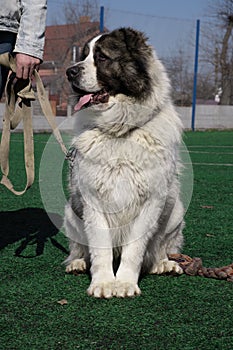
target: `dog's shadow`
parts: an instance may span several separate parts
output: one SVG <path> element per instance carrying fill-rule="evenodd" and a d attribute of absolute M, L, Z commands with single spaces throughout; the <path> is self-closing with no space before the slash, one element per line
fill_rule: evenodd
<path fill-rule="evenodd" d="M 47 214 L 42 208 L 28 208 L 15 211 L 0 212 L 0 250 L 4 249 L 7 245 L 19 242 L 19 246 L 15 249 L 15 257 L 33 258 L 43 254 L 46 242 L 50 241 L 53 246 L 65 253 L 68 254 L 68 251 L 54 238 L 57 234 L 62 226 L 63 221 L 61 216 L 57 214 Z M 34 253 L 29 255 L 25 254 L 25 250 L 30 245 L 36 246 L 35 247 Z"/>

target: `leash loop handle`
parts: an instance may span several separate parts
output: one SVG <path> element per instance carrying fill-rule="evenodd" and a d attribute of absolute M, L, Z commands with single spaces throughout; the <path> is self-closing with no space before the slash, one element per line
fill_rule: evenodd
<path fill-rule="evenodd" d="M 13 73 L 9 75 L 6 85 L 5 92 L 6 97 L 5 112 L 3 120 L 3 127 L 0 148 L 0 160 L 2 176 L 0 183 L 3 185 L 16 195 L 22 195 L 30 188 L 34 181 L 35 172 L 34 165 L 34 142 L 33 137 L 32 114 L 31 101 L 36 99 L 31 84 L 31 80 L 29 79 L 26 85 L 17 87 L 14 83 L 16 64 L 14 58 L 8 53 L 0 54 L 0 64 L 9 67 Z M 25 188 L 21 191 L 15 190 L 13 185 L 8 176 L 9 174 L 9 162 L 10 140 L 11 130 L 16 128 L 22 119 L 23 123 L 24 143 L 24 157 L 26 176 L 27 178 Z M 55 137 L 60 145 L 63 152 L 67 155 L 67 150 L 64 144 L 59 130 L 57 127 L 50 103 L 38 72 L 35 69 L 34 74 L 36 82 L 38 97 L 43 112 L 47 120 L 53 131 Z"/>

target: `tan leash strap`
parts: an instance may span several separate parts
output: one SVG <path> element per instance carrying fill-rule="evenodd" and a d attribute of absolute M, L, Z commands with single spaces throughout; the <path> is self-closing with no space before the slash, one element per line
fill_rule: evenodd
<path fill-rule="evenodd" d="M 30 188 L 34 181 L 34 176 L 35 172 L 34 167 L 34 151 L 33 132 L 31 108 L 31 101 L 36 98 L 32 89 L 30 79 L 24 87 L 17 86 L 18 80 L 15 85 L 13 82 L 15 76 L 13 72 L 8 78 L 5 91 L 6 97 L 5 116 L 4 114 L 2 135 L 0 147 L 0 160 L 2 175 L 1 183 L 16 195 L 21 195 L 25 193 L 28 188 Z M 23 120 L 24 144 L 24 156 L 25 168 L 27 179 L 24 190 L 20 191 L 16 191 L 9 178 L 8 179 L 9 171 L 9 160 L 10 140 L 11 130 L 17 127 L 21 120 Z M 67 155 L 67 150 L 64 144 L 56 124 L 55 119 L 42 82 L 37 71 L 34 71 L 35 75 L 39 100 L 41 105 L 42 110 L 45 115 L 47 120 L 53 131 L 54 135 L 59 143 L 62 150 Z M 0 63 L 10 68 L 14 73 L 16 69 L 15 61 L 9 53 L 0 55 Z"/>
<path fill-rule="evenodd" d="M 10 191 L 16 195 L 21 195 L 25 193 L 28 188 L 30 188 L 34 181 L 34 150 L 33 135 L 32 122 L 32 118 L 29 118 L 29 114 L 25 113 L 23 117 L 24 133 L 24 152 L 25 168 L 27 180 L 24 190 L 20 191 L 15 190 L 13 185 L 12 185 L 11 181 L 8 177 L 9 171 L 9 153 L 10 137 L 3 137 L 4 133 L 6 135 L 8 129 L 8 135 L 10 135 L 10 123 L 3 129 L 2 139 L 1 146 L 1 155 L 4 155 L 1 158 L 1 168 L 3 175 L 0 183 L 7 187 Z M 6 148 L 4 149 L 2 145 Z"/>
<path fill-rule="evenodd" d="M 28 188 L 30 188 L 34 181 L 34 152 L 33 133 L 32 122 L 31 107 L 31 103 L 30 99 L 24 99 L 18 98 L 17 105 L 15 106 L 16 101 L 15 100 L 13 88 L 13 84 L 9 76 L 6 86 L 6 90 L 10 89 L 9 95 L 6 91 L 6 102 L 5 111 L 0 149 L 2 178 L 0 183 L 7 187 L 10 191 L 16 195 L 21 195 L 25 193 Z M 11 181 L 8 176 L 9 174 L 9 159 L 10 141 L 11 129 L 13 129 L 18 125 L 21 120 L 23 120 L 24 144 L 24 160 L 25 164 L 26 178 L 27 178 L 25 188 L 21 191 L 15 190 L 13 185 Z"/>
<path fill-rule="evenodd" d="M 0 54 L 0 64 L 5 66 L 11 68 L 11 69 L 14 73 L 16 70 L 16 64 L 14 59 L 7 51 L 6 53 Z"/>
<path fill-rule="evenodd" d="M 43 112 L 47 120 L 53 131 L 53 133 L 61 148 L 66 156 L 68 152 L 64 144 L 59 130 L 56 124 L 55 117 L 52 111 L 52 109 L 45 90 L 39 74 L 36 70 L 34 73 L 36 81 L 37 91 L 39 101 Z"/>

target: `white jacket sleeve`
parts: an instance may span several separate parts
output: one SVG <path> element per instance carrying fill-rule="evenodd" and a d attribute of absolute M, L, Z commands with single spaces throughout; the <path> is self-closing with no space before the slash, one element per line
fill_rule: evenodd
<path fill-rule="evenodd" d="M 38 58 L 42 60 L 43 58 L 44 45 L 45 35 L 46 17 L 47 11 L 47 0 L 21 0 L 21 15 L 19 27 L 14 52 L 18 52 L 27 54 Z"/>

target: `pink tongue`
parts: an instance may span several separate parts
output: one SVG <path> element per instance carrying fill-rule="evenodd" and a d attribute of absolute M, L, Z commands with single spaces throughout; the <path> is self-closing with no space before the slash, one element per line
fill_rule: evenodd
<path fill-rule="evenodd" d="M 82 96 L 79 100 L 77 104 L 75 105 L 74 110 L 77 111 L 81 110 L 82 107 L 90 101 L 92 94 L 88 94 L 83 96 Z"/>

